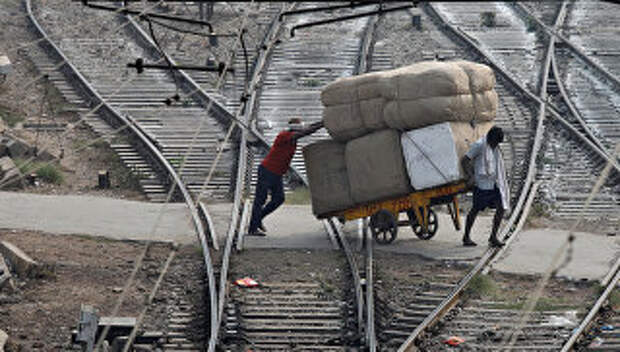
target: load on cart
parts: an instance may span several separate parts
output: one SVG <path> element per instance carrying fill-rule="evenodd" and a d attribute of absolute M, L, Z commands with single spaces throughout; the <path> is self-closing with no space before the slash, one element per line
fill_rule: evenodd
<path fill-rule="evenodd" d="M 393 70 L 342 78 L 325 87 L 321 94 L 324 125 L 332 138 L 307 145 L 303 151 L 312 200 L 313 213 L 319 218 L 337 217 L 349 220 L 370 217 L 369 227 L 377 242 L 384 244 L 396 240 L 398 226 L 410 226 L 420 239 L 431 239 L 438 229 L 438 219 L 431 207 L 447 203 L 456 231 L 461 230 L 457 196 L 467 190 L 460 161 L 474 141 L 485 135 L 493 125 L 498 102 L 493 71 L 488 66 L 467 61 L 437 62 L 432 61 L 419 63 Z M 406 213 L 408 220 L 399 220 L 400 213 Z"/>

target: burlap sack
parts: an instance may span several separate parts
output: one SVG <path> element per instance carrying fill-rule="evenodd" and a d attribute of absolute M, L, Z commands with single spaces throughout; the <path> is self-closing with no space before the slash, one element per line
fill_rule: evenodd
<path fill-rule="evenodd" d="M 482 92 L 494 89 L 496 81 L 493 71 L 489 66 L 473 62 L 467 61 L 452 61 L 452 63 L 456 64 L 465 71 L 468 76 L 469 81 L 470 91 L 476 93 Z"/>
<path fill-rule="evenodd" d="M 359 104 L 344 104 L 340 105 L 326 106 L 323 111 L 323 119 L 324 125 L 331 137 L 336 141 L 343 142 L 362 136 L 370 132 L 370 130 L 366 128 L 362 119 L 362 115 L 359 109 Z"/>
<path fill-rule="evenodd" d="M 498 96 L 495 90 L 489 90 L 479 93 L 474 93 L 473 96 L 474 119 L 477 121 L 491 121 L 495 119 L 497 111 L 498 105 Z"/>
<path fill-rule="evenodd" d="M 384 119 L 389 128 L 401 130 L 410 130 L 444 122 L 465 121 L 470 121 L 474 118 L 473 99 L 471 95 L 463 94 L 464 95 L 433 97 L 413 100 L 397 101 L 391 101 L 386 104 L 384 110 Z"/>
<path fill-rule="evenodd" d="M 383 115 L 383 111 L 386 103 L 383 98 L 379 97 L 379 98 L 370 99 L 366 100 L 359 100 L 360 107 L 361 117 L 363 124 L 368 130 L 372 131 L 376 131 L 381 130 L 387 128 L 387 125 L 384 120 Z"/>
<path fill-rule="evenodd" d="M 313 213 L 318 216 L 331 212 L 342 210 L 349 208 L 354 204 L 350 191 L 348 177 L 345 160 L 345 144 L 340 143 L 330 140 L 322 140 L 315 143 L 309 144 L 303 148 L 303 154 L 311 195 Z"/>
<path fill-rule="evenodd" d="M 495 125 L 495 123 L 491 121 L 487 121 L 489 122 L 477 122 L 474 126 L 475 133 L 474 136 L 474 141 L 476 141 L 480 138 L 486 135 L 491 128 Z"/>
<path fill-rule="evenodd" d="M 346 146 L 345 156 L 350 187 L 353 200 L 357 203 L 364 203 L 401 196 L 410 193 L 412 189 L 405 167 L 400 140 L 400 135 L 398 131 L 388 129 L 377 132 L 349 141 Z"/>
<path fill-rule="evenodd" d="M 384 72 L 375 72 L 354 76 L 340 78 L 326 86 L 321 93 L 321 100 L 323 105 L 327 106 L 347 104 L 369 99 L 378 98 L 382 96 L 383 85 L 387 83 L 380 78 L 386 75 Z"/>
<path fill-rule="evenodd" d="M 350 104 L 359 101 L 357 87 L 359 84 L 359 76 L 354 76 L 352 77 L 346 77 L 340 78 L 324 87 L 321 93 L 321 101 L 324 106 L 329 106 L 346 104 Z"/>
<path fill-rule="evenodd" d="M 466 94 L 470 93 L 469 79 L 464 70 L 457 65 L 449 62 L 442 62 L 429 61 L 418 63 L 387 72 L 381 79 L 386 82 L 383 85 L 383 97 L 389 100 L 414 100 L 424 98 Z"/>

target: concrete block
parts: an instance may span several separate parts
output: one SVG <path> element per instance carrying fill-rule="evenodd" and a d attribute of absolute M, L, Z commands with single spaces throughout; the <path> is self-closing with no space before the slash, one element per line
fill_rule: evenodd
<path fill-rule="evenodd" d="M 5 283 L 11 278 L 11 274 L 8 267 L 5 262 L 4 258 L 0 253 L 0 288 L 2 288 Z M 1 348 L 0 352 L 2 352 Z"/>
<path fill-rule="evenodd" d="M 30 146 L 26 143 L 18 139 L 14 138 L 10 138 L 5 145 L 8 150 L 9 156 L 13 158 L 20 158 L 27 157 L 31 155 L 31 150 Z"/>
<path fill-rule="evenodd" d="M 8 334 L 2 330 L 0 330 L 0 352 L 4 352 L 5 349 L 4 348 L 8 340 Z"/>
<path fill-rule="evenodd" d="M 11 62 L 10 61 L 8 57 L 4 55 L 1 55 L 0 58 L 0 74 L 4 74 L 5 75 L 10 73 L 12 68 Z"/>
<path fill-rule="evenodd" d="M 4 255 L 8 260 L 11 264 L 14 271 L 19 275 L 25 277 L 33 277 L 38 275 L 40 269 L 40 265 L 20 249 L 14 245 L 6 241 L 0 241 L 0 254 Z"/>

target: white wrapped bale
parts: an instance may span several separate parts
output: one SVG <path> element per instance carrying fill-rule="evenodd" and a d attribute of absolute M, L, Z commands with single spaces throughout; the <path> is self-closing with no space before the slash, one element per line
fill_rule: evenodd
<path fill-rule="evenodd" d="M 383 130 L 349 141 L 346 146 L 345 158 L 352 198 L 355 203 L 365 203 L 405 195 L 413 191 L 411 187 L 405 166 L 400 141 L 400 132 L 393 130 Z"/>
<path fill-rule="evenodd" d="M 303 147 L 303 153 L 311 194 L 313 213 L 318 216 L 332 212 L 346 209 L 351 207 L 354 203 L 351 196 L 345 160 L 345 145 L 331 140 L 323 140 Z"/>
<path fill-rule="evenodd" d="M 334 140 L 344 142 L 365 135 L 371 131 L 363 124 L 362 115 L 359 109 L 359 104 L 343 104 L 339 105 L 326 106 L 323 111 L 323 122 L 325 127 L 330 135 Z"/>
<path fill-rule="evenodd" d="M 412 187 L 417 191 L 455 182 L 462 179 L 464 174 L 460 162 L 462 158 L 468 151 L 471 144 L 487 133 L 494 123 L 486 122 L 473 127 L 467 122 L 447 122 L 405 132 L 401 135 L 401 143 L 407 171 Z"/>
<path fill-rule="evenodd" d="M 410 178 L 412 187 L 417 190 L 421 190 L 444 184 L 452 183 L 462 178 L 462 176 L 459 165 L 459 158 L 457 153 L 455 139 L 457 138 L 453 133 L 449 123 L 443 123 L 405 132 L 401 135 L 401 140 L 406 167 Z M 473 128 L 469 125 L 470 135 L 473 135 Z"/>

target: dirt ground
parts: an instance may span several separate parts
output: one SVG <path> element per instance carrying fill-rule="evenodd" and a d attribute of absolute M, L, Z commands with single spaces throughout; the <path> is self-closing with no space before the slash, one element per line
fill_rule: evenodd
<path fill-rule="evenodd" d="M 457 283 L 470 269 L 469 264 L 449 261 L 432 261 L 411 254 L 406 255 L 376 251 L 375 255 L 376 287 L 382 300 L 396 304 L 405 304 L 413 299 L 417 290 L 411 289 L 424 282 L 436 281 Z M 489 275 L 477 281 L 469 292 L 469 296 L 477 298 L 481 297 L 510 303 L 520 307 L 534 289 L 540 278 L 538 276 L 506 274 L 491 271 Z M 545 289 L 541 301 L 541 307 L 560 307 L 564 306 L 583 307 L 594 298 L 598 289 L 597 284 L 590 282 L 576 282 L 558 279 L 551 279 Z"/>
<path fill-rule="evenodd" d="M 8 241 L 17 246 L 47 269 L 39 278 L 15 278 L 15 291 L 6 286 L 0 290 L 0 329 L 8 333 L 12 343 L 20 345 L 24 351 L 69 351 L 72 347 L 70 343 L 71 331 L 77 326 L 81 304 L 94 305 L 101 317 L 110 315 L 133 268 L 138 257 L 144 251 L 145 243 L 113 241 L 102 238 L 92 238 L 85 236 L 62 236 L 43 233 L 0 230 L 0 240 Z M 120 308 L 118 316 L 136 317 L 142 308 L 149 293 L 170 250 L 170 246 L 166 244 L 154 244 L 150 248 L 132 286 Z"/>
<path fill-rule="evenodd" d="M 333 287 L 340 287 L 344 275 L 343 271 L 346 266 L 346 259 L 340 252 L 329 250 L 318 250 L 314 249 L 296 250 L 272 249 L 248 249 L 232 256 L 230 276 L 231 280 L 248 276 L 260 282 L 315 282 Z"/>

